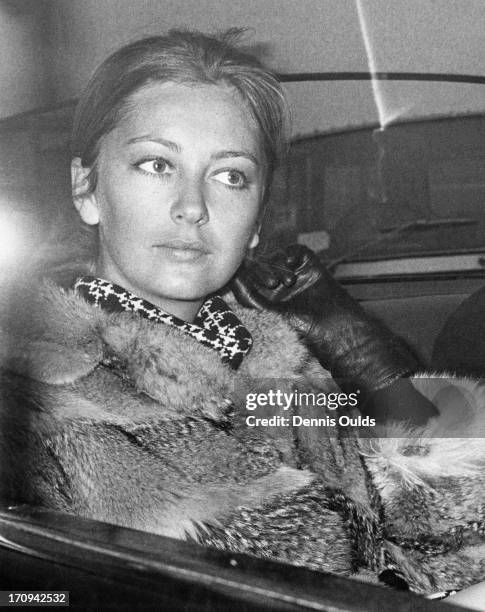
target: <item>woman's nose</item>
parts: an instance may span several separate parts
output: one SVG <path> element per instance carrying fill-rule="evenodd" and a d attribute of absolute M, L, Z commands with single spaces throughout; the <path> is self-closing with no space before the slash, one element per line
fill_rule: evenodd
<path fill-rule="evenodd" d="M 192 183 L 185 183 L 171 209 L 171 218 L 176 223 L 187 223 L 200 225 L 207 222 L 209 217 L 203 190 L 200 184 L 196 182 Z"/>

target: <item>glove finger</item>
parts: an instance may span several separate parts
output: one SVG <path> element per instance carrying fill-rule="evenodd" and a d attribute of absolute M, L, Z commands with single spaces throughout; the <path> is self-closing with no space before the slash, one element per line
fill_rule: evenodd
<path fill-rule="evenodd" d="M 322 265 L 312 250 L 303 245 L 297 244 L 291 244 L 280 254 L 279 260 L 281 263 L 281 254 L 284 256 L 284 267 L 289 271 L 291 270 L 292 282 L 287 284 L 283 282 L 286 288 L 292 288 L 289 292 L 279 291 L 279 301 L 285 302 L 302 293 L 315 284 L 321 276 L 321 269 Z"/>
<path fill-rule="evenodd" d="M 262 262 L 253 260 L 247 267 L 248 273 L 253 281 L 259 286 L 272 290 L 276 289 L 280 284 L 288 287 L 294 284 L 296 279 L 294 273 L 285 266 L 283 257 L 272 257 L 271 260 Z"/>
<path fill-rule="evenodd" d="M 244 279 L 244 278 L 240 272 L 233 280 L 230 286 L 233 293 L 238 302 L 245 307 L 260 310 L 267 308 L 267 302 L 265 298 L 254 289 L 251 282 Z"/>
<path fill-rule="evenodd" d="M 307 261 L 311 260 L 314 254 L 309 248 L 300 244 L 296 243 L 288 246 L 285 252 L 286 256 L 286 266 L 292 270 L 296 270 L 300 267 L 304 265 Z"/>
<path fill-rule="evenodd" d="M 286 272 L 282 279 L 282 283 L 288 288 L 293 286 L 294 285 L 296 281 L 296 277 L 294 273 Z"/>
<path fill-rule="evenodd" d="M 268 289 L 275 289 L 280 283 L 280 279 L 277 273 L 273 270 L 269 268 L 258 267 L 249 271 L 250 278 L 257 284 Z"/>
<path fill-rule="evenodd" d="M 296 281 L 296 277 L 293 271 L 284 265 L 277 263 L 270 263 L 271 268 L 271 272 L 274 277 L 277 278 L 278 282 L 273 288 L 275 288 L 279 285 L 283 285 L 286 287 L 291 287 Z"/>

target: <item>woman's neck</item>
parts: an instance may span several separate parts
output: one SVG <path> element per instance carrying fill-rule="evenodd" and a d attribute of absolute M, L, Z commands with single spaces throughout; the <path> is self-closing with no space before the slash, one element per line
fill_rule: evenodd
<path fill-rule="evenodd" d="M 183 300 L 166 298 L 155 294 L 148 293 L 132 285 L 125 279 L 114 278 L 112 274 L 108 274 L 100 268 L 97 268 L 95 273 L 98 277 L 115 284 L 132 293 L 138 297 L 146 300 L 169 314 L 189 323 L 193 322 L 204 301 L 203 299 L 191 300 Z"/>
<path fill-rule="evenodd" d="M 140 295 L 140 297 L 147 300 L 160 308 L 167 313 L 187 322 L 192 323 L 200 309 L 204 301 L 205 300 L 188 301 L 161 299 L 157 299 L 154 297 Z"/>

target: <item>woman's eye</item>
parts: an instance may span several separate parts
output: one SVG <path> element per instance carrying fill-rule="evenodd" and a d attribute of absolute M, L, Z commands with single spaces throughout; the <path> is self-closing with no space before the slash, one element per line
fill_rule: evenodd
<path fill-rule="evenodd" d="M 161 158 L 156 158 L 154 159 L 146 160 L 136 164 L 137 167 L 147 173 L 157 175 L 165 175 L 173 173 L 173 167 L 165 160 Z"/>
<path fill-rule="evenodd" d="M 246 177 L 242 172 L 234 170 L 225 170 L 214 175 L 214 179 L 230 187 L 243 189 L 247 186 L 247 181 Z"/>

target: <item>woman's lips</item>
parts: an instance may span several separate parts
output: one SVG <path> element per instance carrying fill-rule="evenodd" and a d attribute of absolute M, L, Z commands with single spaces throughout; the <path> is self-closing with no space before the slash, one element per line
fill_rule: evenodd
<path fill-rule="evenodd" d="M 211 252 L 206 245 L 199 241 L 171 240 L 160 244 L 156 244 L 155 247 L 163 251 L 167 257 L 175 262 L 189 262 L 196 261 L 209 254 Z"/>

